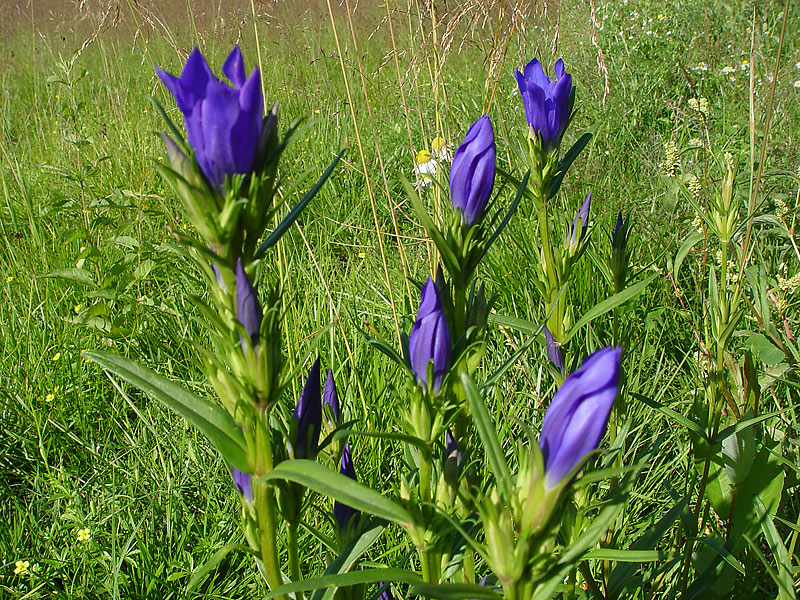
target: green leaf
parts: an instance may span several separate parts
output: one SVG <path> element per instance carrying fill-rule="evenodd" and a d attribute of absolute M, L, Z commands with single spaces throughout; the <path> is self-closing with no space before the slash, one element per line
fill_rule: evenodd
<path fill-rule="evenodd" d="M 631 392 L 631 395 L 640 401 L 663 414 L 672 420 L 685 427 L 697 435 L 703 440 L 707 440 L 707 435 L 704 429 L 697 423 L 689 419 L 683 415 L 656 401 L 640 394 Z"/>
<path fill-rule="evenodd" d="M 369 487 L 331 470 L 316 462 L 304 459 L 283 461 L 276 468 L 259 479 L 261 481 L 285 480 L 297 483 L 311 490 L 339 501 L 353 508 L 399 524 L 407 528 L 413 524 L 413 518 L 402 506 Z"/>
<path fill-rule="evenodd" d="M 779 534 L 769 513 L 760 498 L 756 497 L 754 501 L 754 507 L 758 520 L 761 524 L 761 529 L 769 546 L 778 568 L 777 575 L 771 574 L 779 589 L 779 600 L 796 600 L 797 597 L 794 592 L 795 585 L 791 567 L 793 562 Z"/>
<path fill-rule="evenodd" d="M 235 550 L 239 550 L 252 553 L 252 550 L 247 546 L 235 543 L 230 543 L 225 545 L 212 555 L 212 557 L 193 573 L 186 587 L 186 593 L 190 592 L 195 589 L 218 564 L 231 552 Z"/>
<path fill-rule="evenodd" d="M 504 498 L 509 498 L 512 490 L 511 475 L 497 435 L 496 430 L 483 397 L 469 374 L 461 371 L 461 378 L 465 391 L 471 414 L 483 446 L 490 467 L 497 481 L 501 493 Z"/>
<path fill-rule="evenodd" d="M 209 441 L 231 465 L 239 470 L 246 472 L 250 470 L 245 441 L 241 429 L 227 412 L 220 406 L 204 398 L 195 395 L 151 370 L 128 359 L 109 352 L 91 351 L 83 355 L 154 398 L 181 416 L 201 431 Z"/>
<path fill-rule="evenodd" d="M 769 418 L 782 414 L 785 410 L 761 414 L 756 417 L 745 419 L 725 428 L 718 433 L 714 443 L 718 444 L 726 438 L 742 431 Z"/>
<path fill-rule="evenodd" d="M 386 569 L 369 569 L 340 574 L 325 575 L 294 582 L 277 587 L 264 596 L 264 600 L 287 594 L 324 588 L 337 588 L 369 583 L 382 582 L 399 582 L 413 585 L 421 582 L 420 576 L 416 573 L 404 569 L 388 568 Z"/>
<path fill-rule="evenodd" d="M 261 258 L 266 252 L 270 248 L 276 244 L 296 220 L 308 204 L 316 195 L 327 180 L 347 149 L 343 148 L 336 156 L 317 181 L 294 207 L 282 220 L 276 228 L 258 248 L 254 255 L 255 260 Z"/>
<path fill-rule="evenodd" d="M 580 137 L 563 157 L 559 163 L 557 172 L 551 180 L 549 190 L 549 197 L 552 198 L 556 195 L 568 170 L 574 161 L 580 154 L 592 137 L 592 133 L 588 132 Z"/>
<path fill-rule="evenodd" d="M 349 543 L 335 559 L 329 564 L 323 575 L 342 574 L 348 572 L 356 564 L 359 559 L 379 538 L 386 528 L 386 521 L 375 520 L 371 524 L 368 529 L 361 534 L 358 538 Z M 311 600 L 333 600 L 337 588 L 333 587 L 327 587 L 323 593 L 320 589 L 312 595 Z"/>
<path fill-rule="evenodd" d="M 613 561 L 631 563 L 652 562 L 670 560 L 680 555 L 675 552 L 670 552 L 659 550 L 619 550 L 608 548 L 602 548 L 593 550 L 584 555 L 584 559 L 608 560 Z"/>
<path fill-rule="evenodd" d="M 742 575 L 747 575 L 743 565 L 717 540 L 708 536 L 703 536 L 696 539 L 706 545 L 716 553 L 726 562 Z"/>
<path fill-rule="evenodd" d="M 188 156 L 190 156 L 192 151 L 188 145 L 183 135 L 174 124 L 167 114 L 165 110 L 157 100 L 153 96 L 148 98 L 165 123 L 174 141 L 181 146 L 182 151 Z"/>
<path fill-rule="evenodd" d="M 495 229 L 488 241 L 482 246 L 481 251 L 475 262 L 479 263 L 488 250 L 508 224 L 513 215 L 517 209 L 520 202 L 524 194 L 530 174 L 530 169 L 525 174 L 521 183 L 519 184 L 515 198 L 502 220 Z"/>
<path fill-rule="evenodd" d="M 459 262 L 454 252 L 447 243 L 440 230 L 435 224 L 425 208 L 418 194 L 408 180 L 401 176 L 400 178 L 410 202 L 427 233 L 438 249 L 447 270 L 453 276 L 458 273 L 459 267 Z"/>
<path fill-rule="evenodd" d="M 571 329 L 567 335 L 564 343 L 567 343 L 581 328 L 589 323 L 596 318 L 612 310 L 616 307 L 633 298 L 641 294 L 646 288 L 659 274 L 657 273 L 650 276 L 644 280 L 630 286 L 601 302 L 593 307 L 580 318 Z"/>
<path fill-rule="evenodd" d="M 336 431 L 333 435 L 333 439 L 340 439 L 351 435 L 398 441 L 415 447 L 422 452 L 429 456 L 431 452 L 430 445 L 422 439 L 410 435 L 392 432 L 369 431 L 361 430 L 342 429 Z"/>
<path fill-rule="evenodd" d="M 99 286 L 88 271 L 80 268 L 67 268 L 63 269 L 58 269 L 51 271 L 47 274 L 39 275 L 38 278 L 51 278 L 62 279 L 96 288 Z"/>
<path fill-rule="evenodd" d="M 445 600 L 463 600 L 467 598 L 472 599 L 501 600 L 503 596 L 490 588 L 476 584 L 457 583 L 455 584 L 441 584 L 419 583 L 410 587 L 409 594 L 412 596 L 420 596 Z"/>
<path fill-rule="evenodd" d="M 679 270 L 686 257 L 693 247 L 700 241 L 704 239 L 704 234 L 700 232 L 695 231 L 687 236 L 677 253 L 673 265 L 672 273 L 677 285 L 677 278 Z"/>

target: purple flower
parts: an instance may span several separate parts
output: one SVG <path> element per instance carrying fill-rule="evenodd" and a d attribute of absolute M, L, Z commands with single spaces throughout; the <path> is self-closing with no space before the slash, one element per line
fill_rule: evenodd
<path fill-rule="evenodd" d="M 330 424 L 334 427 L 339 421 L 340 415 L 339 408 L 338 395 L 332 371 L 329 369 L 327 374 L 327 378 L 323 393 L 323 407 L 329 407 L 330 413 L 333 420 Z"/>
<path fill-rule="evenodd" d="M 617 394 L 620 375 L 620 348 L 608 346 L 593 353 L 585 359 L 578 370 L 568 376 L 555 395 L 544 417 L 540 442 L 546 476 L 546 487 L 552 490 L 572 474 L 575 468 L 582 464 L 588 454 L 596 449 L 604 433 L 613 403 Z"/>
<path fill-rule="evenodd" d="M 417 380 L 424 386 L 428 385 L 427 376 L 428 365 L 429 361 L 433 361 L 433 391 L 438 392 L 442 381 L 450 365 L 451 353 L 449 328 L 442 309 L 439 293 L 433 280 L 429 277 L 422 291 L 421 300 L 416 320 L 409 335 L 409 352 L 411 366 Z"/>
<path fill-rule="evenodd" d="M 588 229 L 588 225 L 592 194 L 590 191 L 573 220 L 569 242 L 569 249 L 571 253 L 578 247 Z"/>
<path fill-rule="evenodd" d="M 333 508 L 333 515 L 341 531 L 345 532 L 348 528 L 360 515 L 359 511 L 335 500 Z M 357 477 L 353 465 L 349 443 L 345 443 L 340 465 L 340 474 L 345 475 L 357 482 Z"/>
<path fill-rule="evenodd" d="M 232 468 L 232 473 L 234 485 L 238 492 L 244 497 L 248 504 L 252 505 L 254 500 L 252 484 L 252 475 L 238 470 L 236 468 Z"/>
<path fill-rule="evenodd" d="M 318 446 L 321 426 L 322 414 L 320 387 L 320 358 L 316 359 L 309 373 L 307 381 L 299 397 L 294 413 L 294 420 L 296 428 L 296 434 L 294 446 L 294 459 L 315 458 Z"/>
<path fill-rule="evenodd" d="M 256 291 L 250 282 L 243 267 L 241 258 L 237 260 L 236 275 L 236 316 L 238 320 L 244 328 L 249 337 L 250 346 L 254 348 L 258 345 L 260 332 L 261 323 L 263 316 L 262 309 L 257 297 Z M 246 349 L 246 339 L 240 336 L 240 341 L 243 351 Z"/>
<path fill-rule="evenodd" d="M 545 73 L 539 61 L 534 58 L 524 68 L 523 73 L 516 71 L 516 78 L 522 98 L 528 123 L 540 137 L 544 151 L 548 152 L 558 147 L 560 143 L 569 118 L 572 76 L 565 72 L 563 61 L 559 59 L 555 65 L 556 80 L 551 80 Z"/>
<path fill-rule="evenodd" d="M 392 595 L 390 584 L 386 583 L 381 583 L 380 592 L 381 590 L 380 596 L 379 594 L 378 600 L 394 600 L 393 593 Z"/>
<path fill-rule="evenodd" d="M 263 104 L 259 70 L 255 68 L 247 78 L 241 51 L 236 45 L 223 65 L 222 70 L 233 87 L 216 78 L 197 47 L 190 53 L 179 79 L 156 66 L 159 78 L 171 93 L 184 116 L 189 145 L 193 148 L 196 159 L 204 175 L 213 186 L 219 189 L 223 187 L 226 177 L 238 173 L 247 173 L 252 169 L 261 136 Z"/>
<path fill-rule="evenodd" d="M 450 173 L 450 191 L 453 210 L 460 208 L 463 222 L 469 226 L 481 219 L 493 188 L 495 177 L 496 150 L 492 125 L 488 115 L 484 115 L 471 126 L 462 143 L 455 152 Z"/>
<path fill-rule="evenodd" d="M 560 372 L 563 377 L 565 370 L 564 356 L 559 344 L 553 337 L 548 328 L 544 325 L 544 332 L 546 343 L 546 349 L 547 357 L 556 367 Z"/>

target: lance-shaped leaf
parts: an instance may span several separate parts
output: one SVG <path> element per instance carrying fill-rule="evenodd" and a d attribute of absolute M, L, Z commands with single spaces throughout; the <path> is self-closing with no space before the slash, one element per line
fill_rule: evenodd
<path fill-rule="evenodd" d="M 209 441 L 234 468 L 245 472 L 250 470 L 244 437 L 240 428 L 229 414 L 220 406 L 206 399 L 193 394 L 174 382 L 170 381 L 148 368 L 113 353 L 97 351 L 83 353 L 86 357 L 148 394 L 181 416 L 201 431 Z"/>
<path fill-rule="evenodd" d="M 286 480 L 299 484 L 311 490 L 339 501 L 355 509 L 407 527 L 413 525 L 413 518 L 402 506 L 372 489 L 345 476 L 330 470 L 318 463 L 304 459 L 282 461 L 274 470 L 260 478 L 260 481 Z"/>

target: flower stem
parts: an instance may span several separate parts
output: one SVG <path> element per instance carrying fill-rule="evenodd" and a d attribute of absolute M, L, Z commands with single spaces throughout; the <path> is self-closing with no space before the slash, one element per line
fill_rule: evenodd
<path fill-rule="evenodd" d="M 290 571 L 292 581 L 300 581 L 302 578 L 299 562 L 298 543 L 298 530 L 299 520 L 294 520 L 296 521 L 287 523 L 287 534 L 288 552 Z M 303 596 L 301 592 L 295 600 L 302 600 Z"/>

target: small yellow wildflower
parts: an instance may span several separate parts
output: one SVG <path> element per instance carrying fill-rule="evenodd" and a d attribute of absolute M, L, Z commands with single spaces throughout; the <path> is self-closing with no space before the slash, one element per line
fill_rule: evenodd
<path fill-rule="evenodd" d="M 90 531 L 87 527 L 76 531 L 76 537 L 78 542 L 87 542 L 90 538 Z"/>
<path fill-rule="evenodd" d="M 28 570 L 29 566 L 30 566 L 29 561 L 16 561 L 15 564 L 14 575 L 21 575 L 25 574 Z"/>
<path fill-rule="evenodd" d="M 10 283 L 13 282 L 14 278 L 13 276 L 7 276 L 6 279 L 6 283 Z"/>
<path fill-rule="evenodd" d="M 48 403 L 52 402 L 55 398 L 55 395 L 52 393 L 48 393 L 45 397 L 45 401 Z"/>
<path fill-rule="evenodd" d="M 80 313 L 83 309 L 83 305 L 81 304 L 77 304 L 73 306 L 75 313 Z"/>
<path fill-rule="evenodd" d="M 364 259 L 366 255 L 365 252 L 359 252 L 358 254 L 358 258 L 363 259 Z"/>
<path fill-rule="evenodd" d="M 314 113 L 316 114 L 320 114 L 320 110 L 318 109 L 314 109 Z"/>
<path fill-rule="evenodd" d="M 54 354 L 51 360 L 54 362 L 55 362 L 59 360 L 61 356 L 60 352 L 56 352 L 58 353 Z"/>
<path fill-rule="evenodd" d="M 416 158 L 416 164 L 424 164 L 431 161 L 432 156 L 431 152 L 423 149 L 418 152 Z"/>

